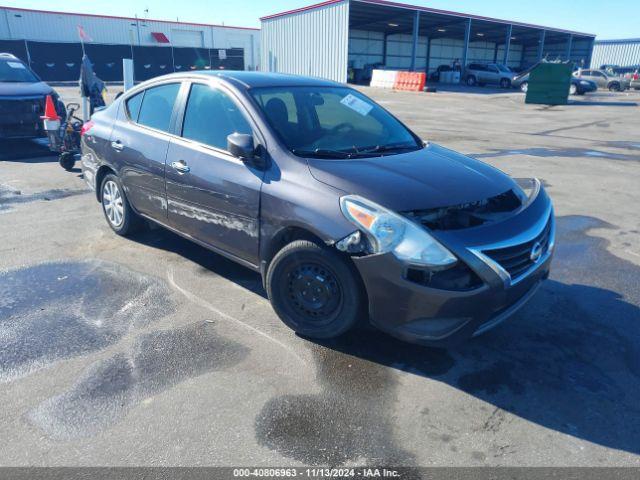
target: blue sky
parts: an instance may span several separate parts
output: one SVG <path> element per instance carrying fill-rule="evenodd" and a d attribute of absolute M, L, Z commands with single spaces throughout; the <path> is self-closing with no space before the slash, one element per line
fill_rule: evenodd
<path fill-rule="evenodd" d="M 528 1 L 506 0 L 461 0 L 457 1 L 437 0 L 409 0 L 407 3 L 547 26 L 596 34 L 601 39 L 640 37 L 640 2 L 632 0 L 543 0 Z M 148 7 L 148 18 L 188 21 L 255 27 L 259 26 L 258 17 L 315 3 L 320 0 L 184 0 L 180 3 L 173 0 L 115 0 L 90 2 L 86 0 L 67 0 L 59 3 L 41 0 L 0 0 L 4 6 L 123 16 L 144 16 Z"/>

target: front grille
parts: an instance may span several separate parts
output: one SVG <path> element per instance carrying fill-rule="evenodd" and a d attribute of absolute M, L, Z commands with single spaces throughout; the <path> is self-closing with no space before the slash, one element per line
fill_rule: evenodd
<path fill-rule="evenodd" d="M 548 252 L 549 248 L 550 236 L 553 222 L 550 218 L 545 228 L 537 237 L 525 243 L 500 249 L 484 250 L 483 253 L 497 263 L 510 274 L 512 280 L 517 279 L 536 263 L 531 258 L 532 249 L 535 244 L 539 242 L 541 246 L 542 257 Z"/>
<path fill-rule="evenodd" d="M 39 97 L 35 98 L 22 98 L 12 99 L 7 97 L 0 99 L 0 123 L 8 124 L 31 123 L 34 121 L 39 121 L 40 116 L 44 114 L 44 98 Z"/>
<path fill-rule="evenodd" d="M 42 122 L 40 117 L 44 112 L 44 97 L 16 98 L 9 98 L 5 97 L 0 99 L 0 137 L 6 138 L 17 137 L 15 138 L 40 136 L 42 133 Z"/>

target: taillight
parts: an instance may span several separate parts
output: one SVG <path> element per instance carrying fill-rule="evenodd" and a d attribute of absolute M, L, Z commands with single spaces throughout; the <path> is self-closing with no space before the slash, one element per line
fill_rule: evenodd
<path fill-rule="evenodd" d="M 80 133 L 81 136 L 85 135 L 94 125 L 94 122 L 90 121 L 88 121 L 84 123 L 81 128 Z"/>

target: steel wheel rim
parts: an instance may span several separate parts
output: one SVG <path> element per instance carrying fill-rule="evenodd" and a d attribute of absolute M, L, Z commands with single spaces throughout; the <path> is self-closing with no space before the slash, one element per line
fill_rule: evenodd
<path fill-rule="evenodd" d="M 318 326 L 331 322 L 340 310 L 343 302 L 343 294 L 341 286 L 336 276 L 327 266 L 313 262 L 305 262 L 301 264 L 292 265 L 285 274 L 283 279 L 286 298 L 290 308 L 306 321 Z"/>
<path fill-rule="evenodd" d="M 110 180 L 105 183 L 103 188 L 102 201 L 108 220 L 114 227 L 118 227 L 122 225 L 124 218 L 124 212 L 123 199 L 118 186 L 114 181 Z"/>

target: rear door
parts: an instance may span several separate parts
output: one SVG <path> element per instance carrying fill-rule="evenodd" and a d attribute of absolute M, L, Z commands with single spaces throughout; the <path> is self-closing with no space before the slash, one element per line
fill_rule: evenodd
<path fill-rule="evenodd" d="M 492 64 L 487 66 L 487 77 L 486 83 L 496 84 L 500 82 L 500 73 L 499 69 L 496 65 Z"/>
<path fill-rule="evenodd" d="M 228 153 L 227 148 L 227 136 L 233 133 L 253 134 L 255 139 L 259 138 L 258 130 L 246 111 L 232 93 L 222 86 L 194 81 L 185 93 L 186 101 L 176 131 L 180 136 L 170 142 L 167 159 L 166 183 L 169 226 L 205 244 L 233 255 L 254 265 L 258 265 L 260 191 L 264 172 L 249 165 Z"/>
<path fill-rule="evenodd" d="M 480 82 L 484 84 L 492 82 L 491 81 L 491 80 L 489 68 L 487 65 L 480 65 L 479 68 L 479 76 Z"/>
<path fill-rule="evenodd" d="M 124 106 L 111 134 L 111 142 L 109 147 L 111 163 L 116 167 L 128 198 L 135 210 L 165 223 L 167 216 L 165 182 L 165 163 L 170 137 L 169 133 L 175 121 L 175 111 L 176 100 L 181 84 L 175 81 L 162 83 L 148 88 L 124 101 Z"/>

